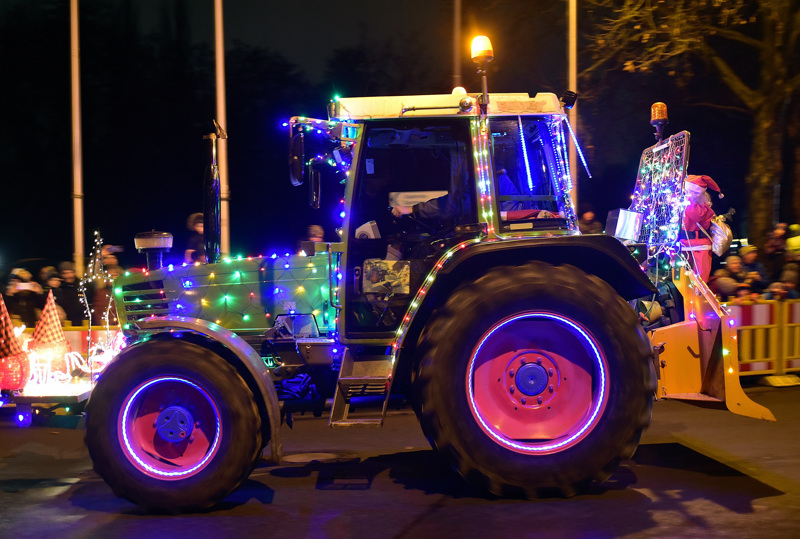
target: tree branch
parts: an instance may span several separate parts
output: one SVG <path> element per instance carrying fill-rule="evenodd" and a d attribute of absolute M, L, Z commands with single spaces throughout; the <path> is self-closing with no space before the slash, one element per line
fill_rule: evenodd
<path fill-rule="evenodd" d="M 712 63 L 720 73 L 723 81 L 740 99 L 749 110 L 754 111 L 758 109 L 760 104 L 764 97 L 756 91 L 747 86 L 733 70 L 712 48 L 705 44 L 701 46 L 702 51 L 707 55 Z"/>
<path fill-rule="evenodd" d="M 725 28 L 705 25 L 699 29 L 709 33 L 729 40 L 738 42 L 753 47 L 759 51 L 763 50 L 765 45 L 762 41 L 746 36 L 739 32 Z"/>
<path fill-rule="evenodd" d="M 800 8 L 794 14 L 791 19 L 791 23 L 789 35 L 788 40 L 788 50 L 793 50 L 797 43 L 800 36 Z"/>
<path fill-rule="evenodd" d="M 694 103 L 689 103 L 690 106 L 703 106 L 723 110 L 727 110 L 741 113 L 750 117 L 751 113 L 749 109 L 738 106 L 732 105 L 724 105 L 716 103 L 696 102 Z"/>

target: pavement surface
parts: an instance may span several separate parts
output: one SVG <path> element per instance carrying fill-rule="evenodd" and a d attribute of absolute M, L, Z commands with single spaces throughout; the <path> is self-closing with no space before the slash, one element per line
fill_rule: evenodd
<path fill-rule="evenodd" d="M 800 538 L 800 387 L 780 388 L 756 386 L 745 389 L 751 398 L 773 410 L 778 422 L 766 422 L 676 401 L 655 402 L 653 421 L 633 459 L 624 462 L 609 481 L 573 498 L 529 501 L 493 498 L 473 489 L 441 463 L 428 445 L 410 408 L 391 411 L 383 429 L 331 430 L 325 417 L 296 416 L 293 429 L 283 426 L 285 461 L 278 467 L 264 461 L 241 487 L 215 508 L 203 513 L 177 516 L 149 515 L 130 503 L 116 497 L 92 469 L 77 417 L 63 417 L 19 429 L 12 423 L 12 407 L 0 408 L 0 538 L 79 538 L 204 537 L 267 536 L 271 538 L 535 537 L 582 538 L 631 537 L 732 538 Z"/>

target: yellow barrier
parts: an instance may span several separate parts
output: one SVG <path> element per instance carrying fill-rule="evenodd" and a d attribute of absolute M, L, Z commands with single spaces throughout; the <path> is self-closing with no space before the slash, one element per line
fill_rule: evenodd
<path fill-rule="evenodd" d="M 726 306 L 736 321 L 739 358 L 739 368 L 741 375 L 769 375 L 782 376 L 792 372 L 800 371 L 800 300 L 762 300 Z"/>
<path fill-rule="evenodd" d="M 800 372 L 800 300 L 789 300 L 784 302 L 785 315 L 783 319 L 785 323 L 783 334 L 783 365 L 785 373 Z"/>

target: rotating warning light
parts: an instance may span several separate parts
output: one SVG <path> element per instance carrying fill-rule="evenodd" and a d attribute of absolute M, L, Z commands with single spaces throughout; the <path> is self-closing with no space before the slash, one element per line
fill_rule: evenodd
<path fill-rule="evenodd" d="M 492 61 L 494 58 L 493 48 L 491 42 L 487 36 L 476 36 L 473 40 L 471 46 L 471 57 L 474 62 L 479 63 Z"/>

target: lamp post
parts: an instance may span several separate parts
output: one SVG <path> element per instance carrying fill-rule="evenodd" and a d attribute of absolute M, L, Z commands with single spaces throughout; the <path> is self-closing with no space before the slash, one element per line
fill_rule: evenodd
<path fill-rule="evenodd" d="M 223 13 L 222 0 L 214 0 L 215 35 L 216 97 L 216 123 L 224 129 L 227 125 L 224 52 Z M 220 248 L 223 255 L 230 255 L 230 233 L 229 206 L 230 194 L 228 180 L 227 137 L 220 137 L 217 141 L 217 163 L 219 172 L 220 188 Z"/>
<path fill-rule="evenodd" d="M 461 67 L 461 0 L 454 0 L 453 25 L 453 88 L 462 86 Z"/>
<path fill-rule="evenodd" d="M 73 258 L 75 265 L 76 275 L 82 278 L 84 270 L 84 260 L 85 256 L 84 247 L 83 197 L 82 158 L 82 137 L 79 51 L 79 19 L 78 0 L 70 0 L 70 41 L 71 63 L 71 99 L 72 133 L 73 178 L 72 193 L 73 219 L 73 239 L 74 247 Z"/>

